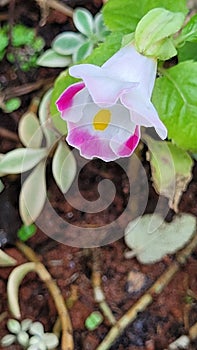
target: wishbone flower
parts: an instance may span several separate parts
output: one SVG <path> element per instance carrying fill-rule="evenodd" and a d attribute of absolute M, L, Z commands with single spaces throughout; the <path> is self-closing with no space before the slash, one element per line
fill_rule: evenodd
<path fill-rule="evenodd" d="M 140 137 L 140 126 L 149 127 L 154 127 L 159 136 L 163 139 L 167 137 L 167 130 L 159 118 L 156 110 L 150 100 L 156 76 L 157 63 L 156 59 L 144 56 L 136 51 L 134 45 L 130 45 L 121 49 L 100 67 L 92 64 L 82 64 L 73 66 L 69 70 L 70 75 L 77 78 L 81 78 L 82 82 L 75 83 L 67 88 L 61 95 L 56 103 L 62 117 L 67 123 L 68 131 L 67 142 L 79 150 L 81 155 L 89 159 L 95 157 L 100 158 L 105 161 L 111 161 L 121 157 L 126 157 L 131 155 L 138 144 Z"/>

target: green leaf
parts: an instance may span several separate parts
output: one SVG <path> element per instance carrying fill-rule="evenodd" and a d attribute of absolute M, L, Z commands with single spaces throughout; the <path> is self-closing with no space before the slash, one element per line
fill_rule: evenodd
<path fill-rule="evenodd" d="M 110 34 L 110 32 L 105 25 L 104 22 L 102 13 L 97 13 L 95 17 L 94 18 L 94 26 L 96 35 L 99 40 L 103 41 L 106 37 L 106 36 Z"/>
<path fill-rule="evenodd" d="M 44 327 L 42 323 L 37 321 L 38 322 L 33 322 L 31 325 L 29 330 L 30 334 L 34 335 L 38 335 L 38 336 L 42 337 L 44 333 Z"/>
<path fill-rule="evenodd" d="M 0 264 L 1 268 L 3 265 L 4 267 L 8 266 L 12 266 L 16 265 L 17 261 L 13 258 L 7 254 L 2 250 L 0 248 Z"/>
<path fill-rule="evenodd" d="M 17 24 L 13 26 L 12 35 L 12 45 L 16 47 L 18 47 L 24 45 L 29 45 L 34 41 L 35 37 L 35 33 L 34 29 L 30 28 L 27 27 L 21 24 Z"/>
<path fill-rule="evenodd" d="M 84 43 L 84 36 L 81 35 L 77 33 L 71 32 L 67 31 L 69 32 L 64 32 L 58 35 L 57 35 L 52 44 L 52 46 L 53 50 L 59 54 L 64 55 L 72 55 L 77 48 L 83 43 Z"/>
<path fill-rule="evenodd" d="M 155 8 L 148 12 L 139 22 L 136 28 L 135 35 L 135 44 L 138 51 L 143 54 L 148 56 L 152 56 L 156 57 L 161 60 L 165 60 L 175 56 L 177 52 L 171 39 L 170 41 L 170 36 L 178 31 L 181 27 L 183 23 L 185 17 L 183 13 L 175 13 L 162 8 Z"/>
<path fill-rule="evenodd" d="M 181 148 L 195 152 L 197 149 L 197 105 L 196 101 L 197 91 L 197 82 L 196 78 L 197 74 L 197 62 L 187 61 L 188 62 L 183 62 L 167 70 L 161 69 L 163 76 L 157 79 L 156 81 L 152 99 L 161 119 L 168 129 L 168 138 L 172 140 Z"/>
<path fill-rule="evenodd" d="M 20 345 L 26 348 L 28 346 L 29 342 L 29 337 L 28 333 L 27 333 L 24 331 L 20 331 L 18 335 L 17 336 L 17 340 Z"/>
<path fill-rule="evenodd" d="M 48 49 L 38 58 L 37 63 L 38 65 L 46 67 L 58 68 L 59 67 L 67 67 L 71 63 L 71 59 L 70 56 L 61 55 L 53 50 L 54 49 Z"/>
<path fill-rule="evenodd" d="M 174 12 L 181 12 L 185 15 L 188 11 L 185 0 L 145 0 L 141 1 L 131 0 L 122 0 L 121 5 L 119 0 L 109 0 L 103 8 L 104 21 L 108 28 L 113 31 L 120 31 L 125 33 L 129 33 L 134 31 L 139 20 L 149 11 L 154 8 L 164 8 L 167 10 Z"/>
<path fill-rule="evenodd" d="M 40 103 L 38 113 L 41 126 L 46 139 L 46 145 L 48 148 L 52 146 L 56 142 L 57 138 L 56 132 L 54 131 L 53 124 L 50 113 L 50 104 L 51 100 L 52 92 L 53 89 L 49 89 L 44 95 Z"/>
<path fill-rule="evenodd" d="M 183 214 L 179 216 L 175 216 L 174 220 L 170 223 L 166 223 L 160 215 L 156 214 L 149 214 L 134 220 L 130 222 L 125 230 L 125 242 L 127 246 L 133 250 L 133 256 L 136 255 L 138 260 L 142 263 L 146 264 L 153 263 L 162 259 L 166 254 L 170 254 L 174 253 L 185 245 L 195 232 L 196 228 L 196 218 L 189 214 Z"/>
<path fill-rule="evenodd" d="M 91 13 L 87 10 L 83 8 L 77 8 L 73 13 L 73 21 L 75 25 L 79 32 L 80 32 L 86 36 L 88 37 L 92 35 L 93 33 L 93 26 L 94 28 L 93 21 L 93 17 Z"/>
<path fill-rule="evenodd" d="M 76 173 L 76 162 L 72 152 L 69 149 L 65 142 L 60 141 L 58 145 L 57 149 L 53 158 L 52 167 L 52 169 L 53 175 L 58 186 L 63 193 L 66 193 L 70 187 L 75 177 Z"/>
<path fill-rule="evenodd" d="M 21 265 L 13 269 L 10 275 L 9 276 L 7 286 L 7 294 L 9 307 L 12 314 L 16 319 L 20 319 L 21 317 L 20 309 L 19 304 L 19 300 L 18 295 L 19 287 L 23 279 L 26 275 L 28 273 L 32 271 L 35 271 L 37 265 L 33 262 L 29 262 Z M 14 321 L 17 322 L 16 320 L 12 320 L 12 324 L 14 324 Z M 20 323 L 19 326 L 20 328 Z"/>
<path fill-rule="evenodd" d="M 55 334 L 51 333 L 44 333 L 43 336 L 43 340 L 46 345 L 48 350 L 53 349 L 57 347 L 59 343 L 58 337 Z"/>
<path fill-rule="evenodd" d="M 25 225 L 29 225 L 33 223 L 37 218 L 40 214 L 42 210 L 45 203 L 47 194 L 46 193 L 45 167 L 45 162 L 40 162 L 42 163 L 38 164 L 28 177 L 26 179 L 22 186 L 19 198 L 19 209 L 21 217 Z"/>
<path fill-rule="evenodd" d="M 19 124 L 18 131 L 20 139 L 24 145 L 25 146 L 31 148 L 38 148 L 40 147 L 42 142 L 43 136 L 42 130 L 38 119 L 35 113 L 31 112 L 26 112 L 21 118 Z"/>
<path fill-rule="evenodd" d="M 181 45 L 182 44 L 186 41 L 193 42 L 197 42 L 197 14 L 195 15 L 194 15 L 182 30 L 180 35 L 176 38 L 175 42 L 177 45 Z"/>
<path fill-rule="evenodd" d="M 8 334 L 4 336 L 1 340 L 1 344 L 3 347 L 7 347 L 11 345 L 15 342 L 16 338 L 16 336 L 12 334 Z"/>
<path fill-rule="evenodd" d="M 0 172 L 6 174 L 16 174 L 24 172 L 31 169 L 44 158 L 47 156 L 48 150 L 44 148 L 40 149 L 24 148 L 20 148 L 11 151 L 6 154 L 2 157 L 0 159 Z"/>
<path fill-rule="evenodd" d="M 17 235 L 20 240 L 24 242 L 26 241 L 33 236 L 36 232 L 36 226 L 33 224 L 29 225 L 22 225 L 20 229 L 18 230 Z"/>
<path fill-rule="evenodd" d="M 188 185 L 192 178 L 192 173 L 193 161 L 189 154 L 170 142 L 161 141 L 157 141 L 147 136 L 144 137 L 147 143 L 149 151 L 148 151 L 151 168 L 153 185 L 157 193 L 166 197 L 169 198 L 169 206 L 176 212 L 178 212 L 178 205 L 181 198 L 182 194 L 187 188 Z M 163 170 L 165 167 L 165 173 Z"/>
<path fill-rule="evenodd" d="M 101 313 L 97 311 L 95 311 L 91 313 L 87 318 L 85 322 L 85 325 L 88 330 L 92 331 L 96 329 L 103 321 L 103 317 Z"/>
<path fill-rule="evenodd" d="M 89 41 L 88 41 L 84 43 L 79 47 L 78 48 L 74 53 L 73 56 L 73 63 L 77 63 L 89 56 L 93 49 L 93 43 Z"/>
<path fill-rule="evenodd" d="M 20 325 L 20 324 L 17 320 L 13 319 L 9 319 L 7 323 L 7 327 L 9 331 L 15 334 L 18 334 L 19 333 L 21 328 Z"/>
<path fill-rule="evenodd" d="M 178 61 L 180 62 L 184 61 L 191 60 L 197 61 L 197 43 L 190 42 L 186 42 L 184 46 L 179 48 L 178 49 Z"/>
<path fill-rule="evenodd" d="M 11 113 L 19 108 L 21 104 L 21 102 L 20 98 L 14 97 L 16 98 L 12 98 L 6 101 L 5 104 L 5 110 L 3 110 L 7 113 Z"/>
<path fill-rule="evenodd" d="M 1 37 L 0 44 L 0 52 L 4 51 L 4 50 L 8 45 L 9 41 L 8 36 L 4 28 L 0 28 L 0 39 Z"/>
<path fill-rule="evenodd" d="M 3 191 L 4 187 L 4 185 L 2 181 L 0 179 L 0 193 Z M 1 173 L 0 175 L 1 177 Z"/>

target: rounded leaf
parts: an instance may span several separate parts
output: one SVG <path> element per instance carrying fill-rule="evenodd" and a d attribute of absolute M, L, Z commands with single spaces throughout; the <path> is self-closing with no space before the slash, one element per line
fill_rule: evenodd
<path fill-rule="evenodd" d="M 58 346 L 59 342 L 58 338 L 55 334 L 51 333 L 45 333 L 43 336 L 43 340 L 47 347 L 48 350 L 53 349 Z"/>
<path fill-rule="evenodd" d="M 35 270 L 35 263 L 31 262 L 27 263 L 25 263 L 19 266 L 12 270 L 11 274 L 9 276 L 7 286 L 7 290 L 8 302 L 10 310 L 15 318 L 20 319 L 21 315 L 19 306 L 18 293 L 19 287 L 23 279 L 26 275 L 28 273 Z M 14 328 L 16 324 L 17 333 L 19 332 L 21 327 L 19 328 L 16 323 L 16 322 L 20 323 L 18 321 L 14 320 L 9 320 L 11 324 L 11 329 L 9 324 L 8 328 L 10 331 Z"/>
<path fill-rule="evenodd" d="M 52 126 L 52 122 L 50 114 L 50 107 L 51 97 L 53 89 L 49 89 L 44 95 L 40 103 L 38 113 L 41 126 L 46 139 L 46 145 L 47 147 L 51 147 L 54 143 L 56 141 L 57 137 L 54 131 Z"/>
<path fill-rule="evenodd" d="M 20 331 L 18 335 L 17 336 L 17 340 L 20 345 L 24 347 L 26 347 L 28 345 L 29 341 L 29 335 L 24 331 Z"/>
<path fill-rule="evenodd" d="M 104 23 L 103 16 L 101 13 L 97 13 L 95 17 L 94 18 L 94 22 L 95 32 L 98 38 L 98 39 L 102 40 L 106 39 L 105 38 L 110 32 L 106 27 Z"/>
<path fill-rule="evenodd" d="M 70 31 L 59 34 L 57 37 L 56 35 L 56 37 L 52 44 L 52 46 L 53 50 L 59 54 L 64 55 L 69 55 L 73 54 L 76 49 L 84 42 L 84 38 L 82 35 L 72 32 L 68 32 Z"/>
<path fill-rule="evenodd" d="M 56 52 L 52 49 L 48 49 L 38 58 L 37 63 L 38 65 L 46 67 L 52 67 L 56 68 L 61 67 L 67 67 L 71 62 L 71 58 L 68 56 L 61 55 Z"/>
<path fill-rule="evenodd" d="M 92 35 L 93 33 L 94 24 L 93 23 L 93 17 L 91 13 L 87 10 L 83 8 L 79 8 L 73 11 L 73 20 L 75 25 L 79 32 L 80 32 L 86 36 L 88 37 Z"/>
<path fill-rule="evenodd" d="M 2 347 L 7 347 L 11 345 L 15 342 L 16 338 L 16 336 L 12 334 L 8 334 L 6 335 L 1 339 L 1 343 Z"/>
<path fill-rule="evenodd" d="M 65 142 L 60 141 L 58 145 L 57 149 L 53 158 L 52 167 L 52 169 L 53 175 L 58 186 L 63 193 L 66 193 L 70 187 L 75 177 L 77 168 L 75 159 L 72 152 L 69 149 Z"/>
<path fill-rule="evenodd" d="M 171 254 L 182 248 L 192 236 L 196 229 L 196 218 L 189 214 L 183 214 L 179 216 L 175 216 L 172 222 L 168 223 L 158 214 L 147 214 L 130 222 L 125 230 L 125 242 L 128 247 L 132 249 L 140 262 L 145 264 L 149 263 L 153 263 L 160 260 L 167 254 Z"/>
<path fill-rule="evenodd" d="M 23 331 L 27 331 L 30 327 L 31 323 L 32 325 L 32 320 L 27 318 L 28 319 L 24 319 L 21 323 L 21 328 Z"/>
<path fill-rule="evenodd" d="M 18 131 L 20 139 L 24 145 L 25 146 L 31 148 L 38 148 L 40 147 L 42 142 L 43 136 L 42 130 L 37 117 L 35 113 L 31 112 L 27 112 L 20 119 Z"/>
<path fill-rule="evenodd" d="M 80 61 L 84 59 L 88 56 L 89 56 L 93 49 L 93 43 L 88 41 L 81 45 L 73 55 L 73 61 L 74 63 L 78 63 Z"/>
<path fill-rule="evenodd" d="M 6 154 L 2 157 L 0 159 L 0 172 L 6 174 L 16 174 L 24 172 L 31 169 L 45 157 L 46 157 L 48 152 L 46 148 L 39 149 L 27 148 L 20 148 L 11 151 Z"/>
<path fill-rule="evenodd" d="M 46 192 L 45 169 L 45 162 L 40 162 L 42 163 L 38 164 L 28 177 L 26 179 L 22 187 L 19 198 L 19 209 L 21 217 L 25 225 L 29 225 L 33 223 L 37 218 L 40 214 L 43 208 L 46 198 Z"/>
<path fill-rule="evenodd" d="M 7 327 L 10 332 L 16 334 L 18 334 L 19 333 L 21 328 L 20 324 L 17 320 L 13 319 L 9 319 L 7 323 Z"/>
<path fill-rule="evenodd" d="M 30 334 L 34 335 L 38 335 L 38 336 L 42 337 L 44 333 L 44 328 L 41 322 L 33 322 L 30 327 L 29 330 Z"/>

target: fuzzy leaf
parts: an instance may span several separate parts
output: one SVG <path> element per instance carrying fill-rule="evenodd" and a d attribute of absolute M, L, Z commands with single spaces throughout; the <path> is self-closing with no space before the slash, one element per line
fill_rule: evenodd
<path fill-rule="evenodd" d="M 72 153 L 69 149 L 65 142 L 60 141 L 58 145 L 57 149 L 53 158 L 52 167 L 52 169 L 53 175 L 58 186 L 63 193 L 66 193 L 70 187 L 75 177 L 76 173 L 76 162 L 74 157 Z"/>
<path fill-rule="evenodd" d="M 24 145 L 25 146 L 31 148 L 39 148 L 41 145 L 43 137 L 42 129 L 41 129 L 37 116 L 32 112 L 27 112 L 20 119 L 18 131 L 20 139 Z"/>
<path fill-rule="evenodd" d="M 161 141 L 156 141 L 148 137 L 144 137 L 147 142 L 149 150 L 149 158 L 151 167 L 152 175 L 153 185 L 157 193 L 169 198 L 169 204 L 172 209 L 176 212 L 178 212 L 178 205 L 183 193 L 187 188 L 188 184 L 192 178 L 192 173 L 193 161 L 189 154 L 176 146 L 169 142 Z M 165 167 L 165 173 L 163 170 Z"/>
<path fill-rule="evenodd" d="M 57 136 L 53 129 L 53 125 L 50 114 L 50 104 L 52 93 L 52 89 L 49 89 L 44 95 L 39 106 L 38 114 L 39 116 L 41 126 L 46 139 L 46 145 L 47 147 L 51 147 L 56 141 L 57 140 Z"/>
<path fill-rule="evenodd" d="M 48 49 L 38 58 L 37 63 L 38 65 L 46 67 L 58 68 L 59 67 L 68 67 L 71 62 L 71 57 L 69 56 L 61 55 L 53 50 L 54 49 Z"/>
<path fill-rule="evenodd" d="M 122 0 L 121 5 L 120 4 L 120 0 L 109 0 L 104 7 L 103 10 L 104 21 L 108 28 L 113 31 L 121 31 L 124 33 L 129 33 L 135 30 L 137 24 L 142 17 L 149 11 L 154 8 L 164 8 L 167 10 L 174 12 L 181 12 L 185 15 L 188 11 L 185 0 L 143 0 L 143 2 L 134 0 Z"/>
<path fill-rule="evenodd" d="M 84 36 L 81 35 L 77 33 L 71 32 L 67 31 L 69 32 L 64 32 L 56 36 L 56 37 L 52 44 L 52 47 L 54 51 L 62 55 L 72 55 L 76 49 L 84 43 Z"/>
<path fill-rule="evenodd" d="M 93 49 L 93 43 L 88 41 L 84 43 L 79 47 L 78 48 L 74 53 L 73 56 L 73 63 L 77 63 L 89 56 Z"/>
<path fill-rule="evenodd" d="M 11 274 L 9 276 L 7 286 L 7 292 L 9 308 L 13 315 L 16 319 L 20 319 L 21 315 L 20 310 L 18 296 L 19 287 L 23 279 L 26 275 L 28 273 L 31 271 L 35 271 L 35 268 L 36 264 L 32 262 L 28 262 L 30 263 L 25 263 L 19 266 L 12 270 Z"/>
<path fill-rule="evenodd" d="M 0 159 L 0 172 L 6 174 L 16 174 L 24 172 L 31 169 L 44 158 L 47 156 L 48 151 L 44 148 L 40 149 L 27 148 L 20 148 L 11 151 L 6 154 L 2 157 Z"/>
<path fill-rule="evenodd" d="M 1 343 L 2 347 L 7 347 L 11 345 L 15 342 L 16 338 L 16 336 L 12 334 L 8 334 L 6 335 L 1 339 Z"/>
<path fill-rule="evenodd" d="M 4 267 L 8 266 L 12 266 L 16 265 L 17 261 L 13 258 L 7 254 L 2 250 L 0 248 L 0 264 L 1 268 L 3 265 Z"/>
<path fill-rule="evenodd" d="M 74 10 L 73 16 L 73 20 L 75 25 L 79 32 L 80 32 L 86 36 L 88 37 L 92 35 L 93 33 L 93 17 L 91 13 L 87 10 L 83 8 L 76 8 L 78 9 Z"/>
<path fill-rule="evenodd" d="M 45 169 L 45 162 L 40 162 L 42 163 L 38 164 L 28 177 L 26 179 L 22 186 L 19 198 L 19 209 L 21 217 L 25 225 L 29 225 L 33 223 L 37 218 L 41 212 L 43 208 L 46 198 L 46 192 Z"/>
<path fill-rule="evenodd" d="M 138 218 L 129 223 L 125 231 L 125 242 L 129 248 L 131 248 L 139 261 L 144 264 L 153 263 L 162 259 L 166 254 L 170 254 L 174 253 L 185 245 L 195 232 L 196 228 L 196 218 L 189 214 L 184 214 L 175 217 L 173 221 L 169 223 L 164 222 L 163 218 L 156 214 L 147 214 L 140 218 Z M 151 229 L 151 223 L 154 219 L 154 226 L 158 228 L 154 229 Z"/>
<path fill-rule="evenodd" d="M 163 76 L 155 80 L 156 81 L 152 99 L 161 119 L 168 129 L 168 138 L 172 140 L 181 148 L 194 152 L 197 150 L 197 117 L 196 119 L 197 111 L 197 105 L 196 101 L 197 89 L 197 82 L 196 78 L 197 74 L 197 62 L 187 61 L 189 62 L 183 62 L 169 69 L 162 69 Z"/>
<path fill-rule="evenodd" d="M 59 341 L 56 335 L 52 333 L 44 333 L 43 337 L 43 341 L 44 341 L 47 347 L 48 350 L 53 349 L 57 347 L 59 343 Z"/>

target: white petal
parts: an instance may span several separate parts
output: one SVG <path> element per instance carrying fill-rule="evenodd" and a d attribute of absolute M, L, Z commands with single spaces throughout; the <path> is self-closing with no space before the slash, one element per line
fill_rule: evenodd
<path fill-rule="evenodd" d="M 157 112 L 155 108 L 147 96 L 146 96 L 144 91 L 140 91 L 139 89 L 133 89 L 132 93 L 125 94 L 121 97 L 121 101 L 123 104 L 125 106 L 131 110 L 131 120 L 137 125 L 139 125 L 147 127 L 154 127 L 158 134 L 164 140 L 167 136 L 167 130 L 163 123 L 160 120 Z"/>
<path fill-rule="evenodd" d="M 136 82 L 132 81 L 128 81 L 127 79 L 120 79 L 118 70 L 115 74 L 111 74 L 110 70 L 106 69 L 101 69 L 103 68 L 90 64 L 82 64 L 74 66 L 69 69 L 69 73 L 74 77 L 83 79 L 84 82 L 94 102 L 102 106 L 109 106 L 115 104 L 118 99 L 123 93 L 131 90 L 135 85 L 136 87 Z"/>
<path fill-rule="evenodd" d="M 74 96 L 71 107 L 62 112 L 62 118 L 67 121 L 75 122 L 79 121 L 82 116 L 85 105 L 91 101 L 91 98 L 87 89 L 85 88 L 84 88 Z"/>
<path fill-rule="evenodd" d="M 151 95 L 155 80 L 156 75 L 157 63 L 155 59 L 144 56 L 136 51 L 134 45 L 130 45 L 121 49 L 107 61 L 106 61 L 102 67 L 106 72 L 112 76 L 118 75 L 119 79 L 124 80 L 130 82 L 138 82 L 143 85 L 143 87 L 147 92 L 149 98 Z"/>

